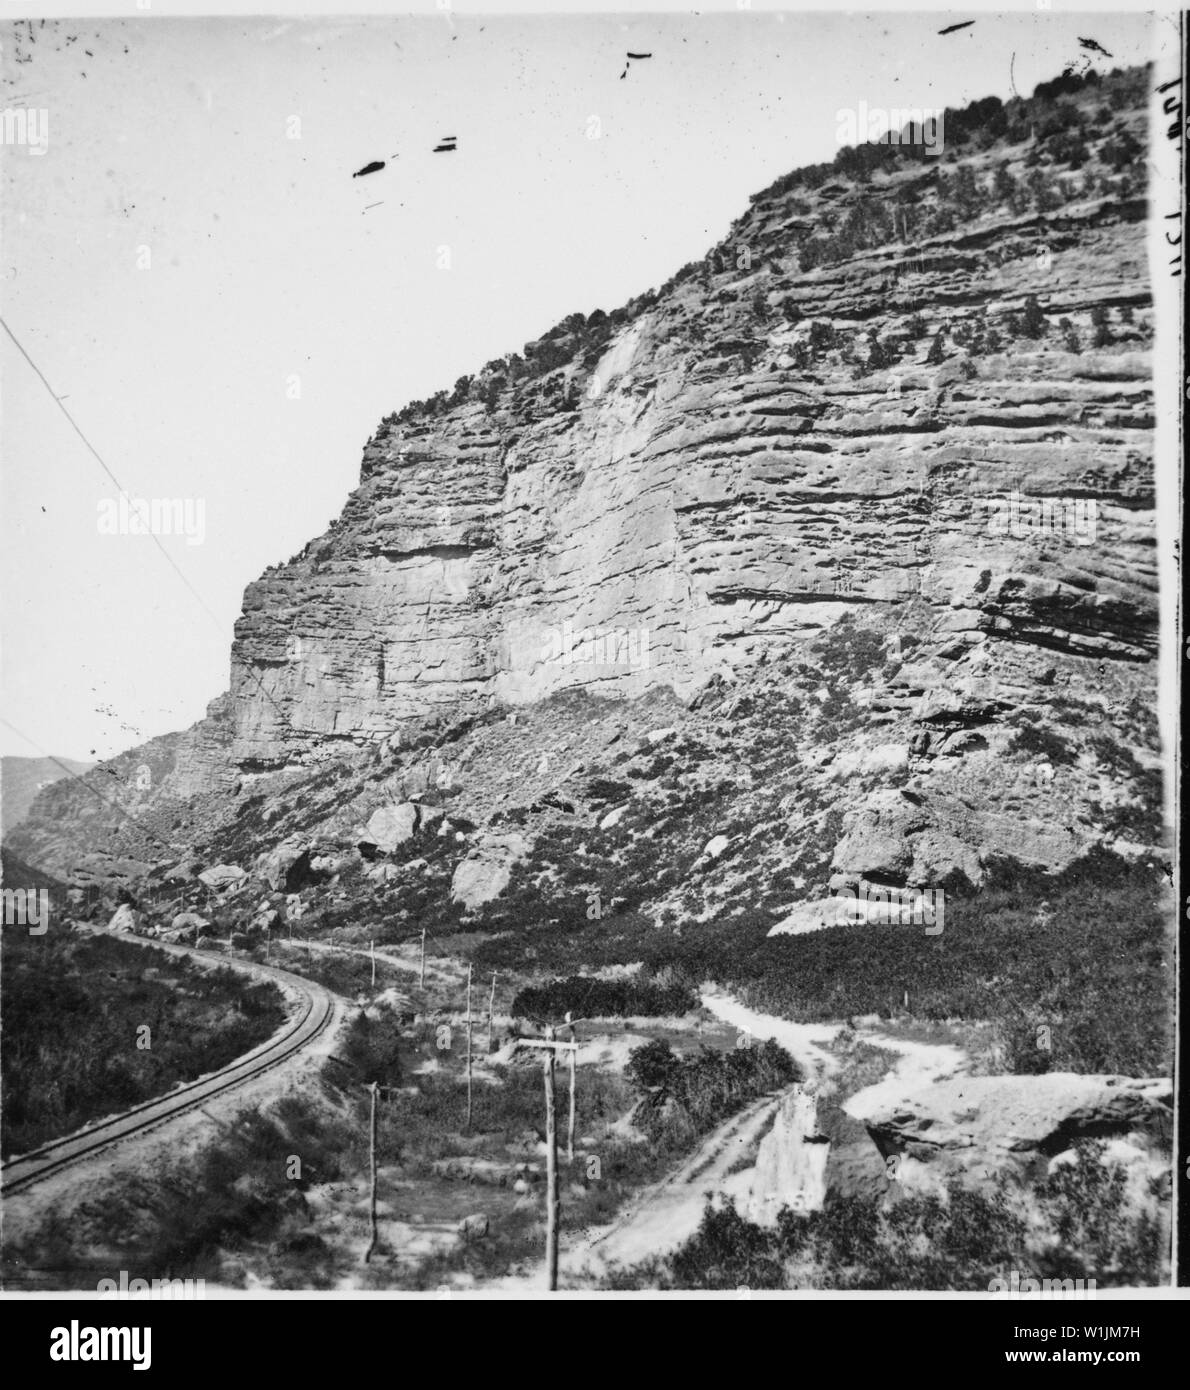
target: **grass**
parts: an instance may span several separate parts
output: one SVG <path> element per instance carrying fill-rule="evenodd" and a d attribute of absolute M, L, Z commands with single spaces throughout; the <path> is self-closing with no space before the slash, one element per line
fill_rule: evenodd
<path fill-rule="evenodd" d="M 116 1113 L 223 1066 L 269 1037 L 285 1020 L 281 996 L 272 984 L 253 983 L 229 969 L 208 969 L 182 958 L 107 937 L 73 934 L 54 927 L 41 938 L 6 930 L 2 936 L 3 976 L 0 997 L 4 1020 L 3 1075 L 3 1153 L 21 1153 L 103 1116 Z"/>

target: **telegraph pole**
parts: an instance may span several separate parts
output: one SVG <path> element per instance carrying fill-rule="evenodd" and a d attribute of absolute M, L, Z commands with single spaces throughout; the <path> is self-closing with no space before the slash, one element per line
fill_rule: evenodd
<path fill-rule="evenodd" d="M 471 1007 L 472 997 L 472 964 L 468 965 L 466 1028 L 467 1032 L 466 1077 L 467 1081 L 467 1103 L 465 1133 L 470 1133 L 472 1116 L 472 1011 Z"/>
<path fill-rule="evenodd" d="M 546 1266 L 547 1288 L 551 1291 L 557 1290 L 559 1210 L 557 1159 L 557 1137 L 555 1095 L 555 1054 L 560 1050 L 574 1052 L 575 1043 L 557 1041 L 555 1027 L 546 1024 L 542 1038 L 522 1038 L 523 1045 L 542 1048 L 544 1052 L 543 1066 L 546 1113 L 546 1157 L 547 1161 L 546 1226 Z"/>
<path fill-rule="evenodd" d="M 376 1159 L 377 1139 L 377 1111 L 378 1083 L 374 1081 L 370 1084 L 371 1105 L 370 1126 L 370 1172 L 371 1176 L 370 1195 L 370 1242 L 364 1256 L 364 1264 L 368 1263 L 376 1248 L 378 1239 L 377 1220 L 377 1163 Z"/>
<path fill-rule="evenodd" d="M 497 972 L 494 971 L 492 976 L 491 989 L 489 1001 L 487 1041 L 487 1053 L 490 1054 L 492 1037 L 493 1025 L 494 998 Z"/>
<path fill-rule="evenodd" d="M 371 971 L 371 988 L 375 990 L 376 979 L 375 944 L 373 936 L 370 941 Z"/>
<path fill-rule="evenodd" d="M 546 1026 L 545 1033 L 544 1085 L 546 1106 L 547 1194 L 546 1200 L 547 1288 L 551 1291 L 557 1290 L 559 1209 L 557 1183 L 557 1144 L 555 1110 L 555 1050 L 553 1046 L 555 1031 L 551 1024 Z"/>
<path fill-rule="evenodd" d="M 424 991 L 425 981 L 425 956 L 426 930 L 423 925 L 421 932 L 420 978 L 420 986 Z"/>
<path fill-rule="evenodd" d="M 574 1160 L 574 1151 L 576 1108 L 576 1069 L 577 1039 L 575 1027 L 571 1021 L 571 1015 L 568 1010 L 565 1021 L 570 1025 L 570 1040 L 573 1045 L 569 1051 L 569 1104 L 567 1142 L 567 1152 L 568 1164 L 572 1165 Z"/>

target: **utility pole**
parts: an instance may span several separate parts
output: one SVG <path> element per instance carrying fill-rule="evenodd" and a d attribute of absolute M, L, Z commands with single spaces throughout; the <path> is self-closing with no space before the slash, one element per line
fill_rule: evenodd
<path fill-rule="evenodd" d="M 576 1114 L 576 1069 L 577 1039 L 575 1027 L 571 1021 L 571 1014 L 568 1010 L 565 1021 L 570 1025 L 570 1040 L 573 1045 L 569 1052 L 569 1104 L 567 1142 L 567 1156 L 569 1165 L 573 1165 L 574 1157 L 575 1124 Z"/>
<path fill-rule="evenodd" d="M 465 1133 L 470 1133 L 472 1116 L 472 1011 L 471 1007 L 472 997 L 472 972 L 473 968 L 470 963 L 468 967 L 466 1024 L 467 1032 L 466 1075 L 467 1083 L 467 1103 Z"/>
<path fill-rule="evenodd" d="M 489 1002 L 487 1040 L 487 1053 L 490 1054 L 491 1048 L 493 1025 L 494 998 L 497 972 L 493 972 Z"/>
<path fill-rule="evenodd" d="M 559 1209 L 557 1162 L 557 1140 L 555 1098 L 555 1055 L 558 1050 L 574 1051 L 575 1043 L 557 1041 L 553 1025 L 545 1025 L 543 1037 L 522 1039 L 524 1045 L 543 1048 L 544 1054 L 543 1064 L 546 1116 L 547 1193 L 546 1262 L 547 1288 L 552 1292 L 557 1290 Z"/>
<path fill-rule="evenodd" d="M 376 969 L 374 944 L 374 937 L 370 941 L 371 969 L 371 986 L 374 991 L 376 982 Z"/>
<path fill-rule="evenodd" d="M 378 1239 L 377 1220 L 377 1113 L 378 1083 L 374 1081 L 370 1084 L 371 1105 L 370 1126 L 370 1241 L 364 1256 L 364 1264 L 368 1263 L 376 1248 Z"/>
<path fill-rule="evenodd" d="M 425 956 L 426 930 L 423 925 L 421 931 L 421 946 L 420 969 L 420 986 L 424 991 L 425 981 Z"/>
<path fill-rule="evenodd" d="M 546 1107 L 547 1189 L 546 1233 L 547 1249 L 547 1288 L 551 1291 L 557 1290 L 559 1208 L 557 1184 L 557 1144 L 555 1110 L 555 1050 L 551 1045 L 545 1049 L 544 1082 Z M 555 1029 L 550 1025 L 545 1028 L 545 1040 L 548 1044 L 554 1041 Z"/>

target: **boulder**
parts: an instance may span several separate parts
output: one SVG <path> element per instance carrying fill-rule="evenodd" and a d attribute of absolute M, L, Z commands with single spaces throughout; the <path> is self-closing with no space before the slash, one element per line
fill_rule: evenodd
<path fill-rule="evenodd" d="M 197 860 L 181 861 L 165 869 L 162 874 L 163 882 L 190 882 L 198 875 L 202 867 L 201 861 Z"/>
<path fill-rule="evenodd" d="M 276 909 L 268 908 L 253 918 L 248 930 L 253 933 L 268 932 L 279 929 L 281 922 L 280 915 Z"/>
<path fill-rule="evenodd" d="M 294 892 L 310 879 L 310 845 L 300 837 L 295 836 L 287 839 L 273 849 L 260 856 L 256 863 L 256 873 L 275 891 Z"/>
<path fill-rule="evenodd" d="M 170 932 L 173 939 L 185 941 L 193 941 L 200 937 L 211 925 L 208 920 L 193 912 L 182 912 L 175 915 L 170 924 Z"/>
<path fill-rule="evenodd" d="M 795 1085 L 783 1095 L 777 1107 L 772 1127 L 760 1142 L 749 1190 L 744 1206 L 744 1215 L 756 1224 L 775 1227 L 782 1206 L 803 1214 L 822 1209 L 826 1196 L 830 1143 L 817 1124 L 817 1091 L 812 1085 Z"/>
<path fill-rule="evenodd" d="M 921 887 L 979 886 L 983 878 L 982 860 L 976 845 L 943 827 L 933 811 L 921 804 L 921 798 L 901 790 L 884 788 L 870 793 L 861 805 L 843 817 L 844 834 L 835 847 L 831 866 L 840 877 L 832 878 L 832 884 L 861 877 Z M 941 807 L 946 826 L 955 825 L 978 841 L 982 826 L 970 812 L 958 804 Z"/>
<path fill-rule="evenodd" d="M 399 805 L 383 807 L 374 812 L 368 821 L 366 842 L 373 844 L 383 852 L 388 853 L 413 836 L 418 828 L 419 808 L 416 803 L 406 802 Z"/>
<path fill-rule="evenodd" d="M 770 928 L 768 935 L 772 936 L 805 934 L 842 924 L 839 900 L 833 897 L 795 904 L 784 917 Z"/>
<path fill-rule="evenodd" d="M 528 852 L 528 841 L 522 835 L 511 833 L 504 835 L 487 835 L 476 845 L 468 856 L 458 864 L 452 879 L 451 892 L 452 899 L 470 910 L 495 898 L 508 885 L 514 863 Z"/>
<path fill-rule="evenodd" d="M 374 882 L 389 882 L 400 877 L 400 870 L 396 865 L 388 863 L 376 863 L 365 870 L 365 878 Z"/>
<path fill-rule="evenodd" d="M 238 866 L 227 864 L 220 864 L 206 870 L 199 874 L 199 879 L 207 886 L 214 889 L 225 889 L 236 886 L 242 882 L 247 876 L 245 870 Z"/>
<path fill-rule="evenodd" d="M 1052 1072 L 1038 1075 L 958 1076 L 893 1096 L 885 1084 L 859 1093 L 843 1106 L 852 1117 L 863 1120 L 882 1157 L 901 1156 L 899 1179 L 920 1187 L 934 1186 L 952 1176 L 978 1181 L 1005 1169 L 1044 1171 L 1052 1157 L 1071 1148 L 1079 1139 L 1123 1137 L 1145 1131 L 1155 1136 L 1167 1133 L 1172 1120 L 1172 1085 L 1168 1080 Z"/>
<path fill-rule="evenodd" d="M 204 929 L 211 925 L 209 921 L 197 913 L 190 911 L 184 911 L 175 915 L 170 924 L 173 930 Z"/>
<path fill-rule="evenodd" d="M 141 935 L 141 920 L 139 915 L 130 904 L 124 903 L 118 907 L 108 923 L 108 930 L 120 932 L 133 932 Z"/>
<path fill-rule="evenodd" d="M 729 837 L 722 835 L 717 835 L 706 844 L 702 852 L 702 858 L 712 860 L 718 859 L 728 847 L 730 843 Z"/>

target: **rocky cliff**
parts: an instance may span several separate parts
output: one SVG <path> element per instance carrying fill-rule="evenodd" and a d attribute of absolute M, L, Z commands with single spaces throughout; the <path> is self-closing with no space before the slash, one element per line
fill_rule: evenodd
<path fill-rule="evenodd" d="M 528 367 L 496 363 L 452 395 L 385 424 L 365 449 L 361 483 L 328 533 L 249 588 L 233 646 L 234 760 L 247 767 L 274 767 L 385 737 L 431 710 L 461 712 L 530 702 L 574 685 L 632 696 L 660 684 L 687 698 L 711 679 L 792 647 L 845 612 L 876 608 L 890 631 L 910 623 L 951 670 L 986 676 L 1007 648 L 1028 645 L 1100 660 L 1147 662 L 1155 647 L 1148 280 L 1142 232 L 1145 205 L 1129 173 L 1095 157 L 1127 133 L 1144 137 L 1138 111 L 1118 112 L 1065 163 L 1034 139 L 955 149 L 937 165 L 894 161 L 864 182 L 840 177 L 759 197 L 720 249 L 611 323 L 578 324 L 525 350 Z M 1073 100 L 1090 126 L 1105 98 L 1096 88 Z M 1041 310 L 1037 325 L 1022 324 L 1030 294 Z M 845 255 L 814 264 L 836 242 Z M 911 211 L 916 232 L 896 234 Z"/>
<path fill-rule="evenodd" d="M 843 152 L 834 164 L 796 172 L 756 197 L 725 241 L 662 288 L 610 314 L 574 315 L 535 343 L 384 421 L 364 450 L 360 484 L 326 534 L 249 586 L 233 643 L 231 690 L 205 723 L 170 743 L 147 791 L 135 786 L 141 749 L 90 777 L 168 843 L 138 848 L 147 861 L 205 842 L 259 852 L 283 833 L 336 833 L 348 843 L 378 805 L 440 791 L 472 828 L 519 805 L 530 829 L 607 809 L 572 780 L 627 755 L 617 737 L 682 731 L 667 764 L 710 786 L 712 769 L 734 780 L 731 822 L 752 834 L 776 806 L 788 824 L 832 828 L 819 860 L 824 880 L 978 884 L 986 862 L 1005 856 L 1056 871 L 1099 842 L 1145 849 L 1161 836 L 1155 718 L 1156 585 L 1152 456 L 1151 299 L 1144 241 L 1145 73 L 1132 72 L 949 114 L 941 159 L 895 144 Z M 114 819 L 74 784 L 49 789 L 16 839 L 25 858 L 59 867 Z M 578 718 L 535 713 L 532 747 L 493 718 L 570 691 L 607 699 Z M 742 890 L 731 854 L 704 860 L 698 911 Z M 760 748 L 778 730 L 786 742 L 761 771 Z M 682 891 L 658 886 L 657 911 L 678 905 Z M 865 656 L 844 673 L 832 650 L 836 650 Z M 127 826 L 105 848 L 131 854 Z M 684 761 L 687 732 L 701 751 Z"/>

